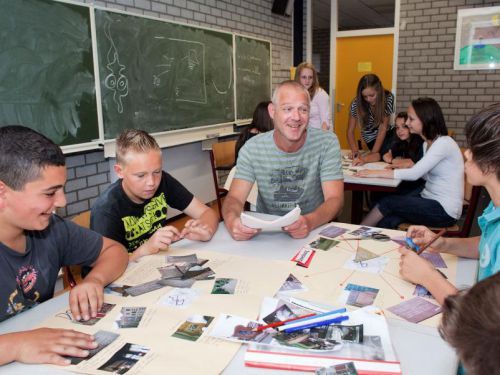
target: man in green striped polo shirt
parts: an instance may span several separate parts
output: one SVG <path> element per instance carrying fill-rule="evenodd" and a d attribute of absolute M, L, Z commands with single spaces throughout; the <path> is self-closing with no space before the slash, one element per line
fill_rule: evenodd
<path fill-rule="evenodd" d="M 305 238 L 311 230 L 333 219 L 343 207 L 343 176 L 341 166 L 341 154 L 338 140 L 334 133 L 308 127 L 310 104 L 309 94 L 303 86 L 293 81 L 285 81 L 278 85 L 273 94 L 272 103 L 268 106 L 269 113 L 274 123 L 274 130 L 255 136 L 246 143 L 240 151 L 235 174 L 229 193 L 225 199 L 222 211 L 226 226 L 234 240 L 248 240 L 257 234 L 260 230 L 247 227 L 241 223 L 240 216 L 246 200 L 254 183 L 258 184 L 257 212 L 283 216 L 297 205 L 301 208 L 301 215 L 297 221 L 282 229 L 294 238 Z"/>

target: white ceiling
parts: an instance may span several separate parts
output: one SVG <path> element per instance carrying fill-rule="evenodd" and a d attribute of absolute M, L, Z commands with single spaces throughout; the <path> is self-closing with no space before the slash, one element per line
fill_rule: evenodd
<path fill-rule="evenodd" d="M 389 27 L 393 27 L 395 0 L 338 0 L 339 16 L 339 30 L 348 30 L 364 28 Z M 317 28 L 322 29 L 330 27 L 330 0 L 311 0 L 313 11 L 313 28 Z"/>

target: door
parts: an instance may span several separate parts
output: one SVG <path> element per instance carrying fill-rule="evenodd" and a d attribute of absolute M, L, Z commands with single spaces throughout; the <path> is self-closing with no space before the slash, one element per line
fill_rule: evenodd
<path fill-rule="evenodd" d="M 350 103 L 355 96 L 358 82 L 363 75 L 371 73 L 378 75 L 385 89 L 391 91 L 393 75 L 393 64 L 394 38 L 391 33 L 390 35 L 384 35 L 343 37 L 336 38 L 336 75 L 335 100 L 333 104 L 333 108 L 335 121 L 335 132 L 339 139 L 342 149 L 349 149 L 346 135 L 349 116 Z M 359 134 L 359 130 L 356 130 L 357 139 L 360 139 Z"/>

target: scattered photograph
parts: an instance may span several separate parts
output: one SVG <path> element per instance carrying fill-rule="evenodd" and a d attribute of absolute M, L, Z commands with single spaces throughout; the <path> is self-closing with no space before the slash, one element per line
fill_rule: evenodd
<path fill-rule="evenodd" d="M 432 263 L 436 268 L 447 268 L 447 266 L 444 260 L 440 254 L 438 253 L 433 253 L 425 251 L 426 252 L 421 253 L 420 256 L 425 259 Z"/>
<path fill-rule="evenodd" d="M 378 255 L 362 247 L 358 247 L 355 257 L 353 261 L 358 263 L 361 262 L 376 258 L 378 257 Z"/>
<path fill-rule="evenodd" d="M 159 282 L 161 280 L 155 280 L 148 282 L 131 287 L 125 288 L 125 290 L 129 295 L 133 296 L 137 296 L 157 290 L 162 288 L 166 285 L 164 285 Z"/>
<path fill-rule="evenodd" d="M 83 358 L 81 357 L 65 357 L 71 360 L 71 365 L 76 365 L 83 361 L 89 360 L 90 359 L 110 344 L 118 338 L 119 334 L 107 331 L 101 330 L 93 334 L 93 336 L 98 345 L 97 348 L 89 350 L 89 355 Z"/>
<path fill-rule="evenodd" d="M 84 325 L 90 326 L 94 325 L 98 322 L 104 317 L 105 317 L 107 313 L 113 309 L 116 305 L 114 304 L 107 303 L 103 303 L 102 307 L 101 308 L 98 312 L 96 317 L 85 321 L 84 320 L 76 321 L 78 320 L 73 320 L 74 323 Z"/>
<path fill-rule="evenodd" d="M 380 230 L 380 229 L 370 227 L 362 226 L 361 227 L 353 231 L 348 233 L 348 234 L 353 236 L 354 237 L 367 237 L 372 235 L 373 234 L 382 232 Z"/>
<path fill-rule="evenodd" d="M 279 306 L 276 310 L 262 319 L 266 324 L 270 324 L 276 322 L 280 322 L 291 319 L 297 317 L 289 307 L 285 304 Z"/>
<path fill-rule="evenodd" d="M 299 279 L 296 278 L 293 274 L 289 274 L 289 275 L 278 291 L 278 293 L 283 292 L 289 292 L 306 291 L 307 289 L 302 283 Z"/>
<path fill-rule="evenodd" d="M 324 367 L 316 370 L 315 375 L 357 375 L 358 373 L 355 367 L 353 362 L 346 362 L 348 363 L 344 363 L 335 365 L 328 367 Z"/>
<path fill-rule="evenodd" d="M 334 350 L 341 346 L 341 342 L 335 339 L 338 330 L 332 325 L 327 325 L 299 331 L 291 333 L 286 333 L 282 331 L 276 334 L 274 337 L 281 345 L 301 349 L 327 351 Z"/>
<path fill-rule="evenodd" d="M 441 307 L 435 304 L 430 302 L 426 299 L 419 297 L 415 297 L 411 299 L 394 306 L 388 308 L 389 311 L 398 316 L 410 322 L 414 323 L 418 323 L 440 313 L 441 311 Z"/>
<path fill-rule="evenodd" d="M 174 337 L 191 341 L 196 341 L 203 334 L 205 330 L 210 324 L 213 321 L 214 317 L 209 316 L 197 315 L 193 315 L 188 317 L 186 321 L 182 324 L 172 336 Z"/>
<path fill-rule="evenodd" d="M 146 310 L 146 307 L 122 307 L 121 312 L 118 318 L 115 322 L 118 328 L 136 328 L 138 327 L 143 316 Z"/>
<path fill-rule="evenodd" d="M 350 326 L 346 325 L 332 325 L 332 337 L 337 341 L 347 342 L 354 343 L 363 343 L 363 325 L 361 324 L 359 325 L 354 325 Z"/>
<path fill-rule="evenodd" d="M 198 280 L 206 280 L 211 279 L 211 276 L 215 275 L 215 272 L 210 268 L 202 268 L 199 266 L 193 266 L 195 267 L 191 267 L 188 271 L 186 271 L 182 277 L 183 280 L 193 279 Z"/>
<path fill-rule="evenodd" d="M 173 264 L 169 265 L 168 265 L 158 268 L 159 273 L 160 271 L 161 277 L 162 279 L 179 278 L 183 276 L 183 272 L 177 267 Z"/>
<path fill-rule="evenodd" d="M 344 228 L 343 228 L 332 225 L 330 225 L 322 230 L 319 234 L 321 236 L 332 238 L 334 238 L 343 234 L 347 232 L 349 230 Z"/>
<path fill-rule="evenodd" d="M 104 364 L 100 367 L 98 369 L 103 371 L 110 372 L 117 374 L 124 374 L 134 367 L 135 364 L 148 353 L 150 349 L 141 345 L 127 343 L 119 350 Z"/>
<path fill-rule="evenodd" d="M 210 334 L 211 336 L 233 341 L 245 343 L 251 342 L 273 346 L 321 351 L 328 351 L 337 350 L 343 345 L 338 341 L 332 337 L 338 334 L 336 329 L 332 326 L 324 326 L 307 329 L 291 333 L 269 329 L 270 330 L 257 331 L 258 323 L 247 319 L 229 315 L 221 314 Z"/>
<path fill-rule="evenodd" d="M 188 254 L 190 255 L 180 256 L 175 256 L 167 255 L 166 258 L 166 262 L 169 263 L 195 263 L 199 260 L 198 259 L 196 254 Z"/>
<path fill-rule="evenodd" d="M 400 236 L 398 237 L 391 237 L 391 240 L 399 245 L 403 247 L 406 247 L 407 245 L 407 243 L 404 236 Z"/>
<path fill-rule="evenodd" d="M 334 247 L 335 246 L 341 242 L 339 241 L 338 241 L 322 237 L 319 237 L 319 238 L 311 242 L 309 245 L 311 248 L 319 250 L 327 251 Z"/>
<path fill-rule="evenodd" d="M 225 278 L 217 278 L 214 283 L 214 285 L 211 294 L 234 294 L 237 283 L 237 279 Z"/>
<path fill-rule="evenodd" d="M 347 299 L 346 304 L 353 306 L 360 307 L 368 306 L 373 304 L 376 297 L 379 291 L 379 289 L 369 287 L 360 285 L 354 284 L 349 283 L 344 290 L 349 292 Z"/>
<path fill-rule="evenodd" d="M 104 294 L 113 295 L 124 297 L 125 297 L 129 296 L 128 291 L 127 293 L 126 289 L 132 287 L 128 285 L 124 285 L 110 284 L 104 288 Z"/>
<path fill-rule="evenodd" d="M 432 297 L 432 294 L 423 286 L 419 284 L 417 284 L 413 293 L 413 295 L 415 295 L 421 297 Z"/>
<path fill-rule="evenodd" d="M 158 281 L 160 284 L 164 286 L 168 286 L 176 288 L 189 288 L 194 284 L 195 280 L 196 279 L 188 279 L 184 280 L 180 279 L 162 279 Z"/>

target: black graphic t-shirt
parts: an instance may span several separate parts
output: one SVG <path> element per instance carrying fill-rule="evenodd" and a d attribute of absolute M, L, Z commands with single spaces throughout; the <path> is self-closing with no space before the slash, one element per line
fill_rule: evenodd
<path fill-rule="evenodd" d="M 123 189 L 121 179 L 112 184 L 95 203 L 91 210 L 91 228 L 105 236 L 122 243 L 130 253 L 143 244 L 160 228 L 166 224 L 168 205 L 183 212 L 193 200 L 193 195 L 178 181 L 166 172 L 162 172 L 162 178 L 159 186 L 154 196 L 142 204 L 135 203 L 129 199 Z"/>
<path fill-rule="evenodd" d="M 26 251 L 22 254 L 17 252 L 0 242 L 0 322 L 37 304 L 52 298 L 59 270 L 63 265 L 92 265 L 98 257 L 102 248 L 103 239 L 101 235 L 79 226 L 56 215 L 52 215 L 49 225 L 44 231 L 26 231 Z"/>

